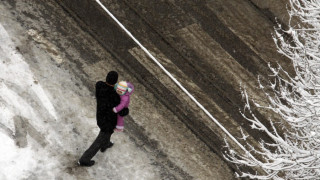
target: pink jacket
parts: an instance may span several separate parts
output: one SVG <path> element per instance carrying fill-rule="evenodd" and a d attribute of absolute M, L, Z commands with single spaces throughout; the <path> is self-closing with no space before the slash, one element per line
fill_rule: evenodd
<path fill-rule="evenodd" d="M 130 95 L 134 92 L 134 88 L 133 84 L 132 84 L 129 82 L 127 82 L 128 88 L 132 89 L 131 90 L 131 92 L 128 92 L 128 91 L 123 95 L 120 96 L 121 100 L 119 105 L 113 108 L 113 111 L 116 113 L 120 111 L 124 108 L 128 108 L 129 107 L 130 99 Z"/>

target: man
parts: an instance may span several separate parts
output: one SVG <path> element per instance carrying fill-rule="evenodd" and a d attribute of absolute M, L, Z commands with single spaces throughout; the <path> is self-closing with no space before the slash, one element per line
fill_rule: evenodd
<path fill-rule="evenodd" d="M 114 143 L 110 142 L 110 138 L 116 126 L 117 122 L 117 114 L 112 111 L 112 108 L 116 106 L 120 103 L 120 98 L 114 89 L 114 85 L 118 82 L 118 73 L 114 71 L 110 71 L 106 78 L 106 82 L 100 81 L 96 83 L 96 90 L 97 112 L 96 114 L 97 124 L 100 129 L 100 131 L 96 139 L 88 149 L 87 149 L 77 163 L 81 166 L 91 166 L 95 164 L 95 160 L 91 160 L 99 150 L 103 152 L 108 148 L 112 147 Z M 118 113 L 123 116 L 128 115 L 128 109 L 124 109 L 124 110 Z"/>

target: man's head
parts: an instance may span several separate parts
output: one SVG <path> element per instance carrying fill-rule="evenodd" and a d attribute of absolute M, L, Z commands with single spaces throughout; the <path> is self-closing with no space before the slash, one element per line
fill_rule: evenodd
<path fill-rule="evenodd" d="M 114 71 L 110 71 L 107 75 L 106 80 L 107 83 L 111 85 L 113 85 L 117 83 L 118 79 L 118 73 Z"/>

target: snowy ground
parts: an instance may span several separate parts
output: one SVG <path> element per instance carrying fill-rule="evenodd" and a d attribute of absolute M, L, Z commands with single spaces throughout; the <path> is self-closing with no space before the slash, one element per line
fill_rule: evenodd
<path fill-rule="evenodd" d="M 14 19 L 4 5 L 0 3 L 0 71 L 0 137 L 2 144 L 0 151 L 0 179 L 4 180 L 19 179 L 77 179 L 81 177 L 88 178 L 98 176 L 110 179 L 141 179 L 157 179 L 158 173 L 150 165 L 147 155 L 142 152 L 123 134 L 116 134 L 112 137 L 117 139 L 117 143 L 114 148 L 107 151 L 108 156 L 99 152 L 95 158 L 98 165 L 90 169 L 77 167 L 75 163 L 79 157 L 94 139 L 98 131 L 95 120 L 95 101 L 88 89 L 81 87 L 71 74 L 56 66 L 63 60 L 51 53 L 55 50 L 53 46 L 50 47 L 52 51 L 44 51 L 45 46 L 36 45 L 35 41 L 41 42 L 49 47 L 49 43 L 34 30 L 25 31 Z M 18 48 L 27 46 L 33 57 L 24 57 Z M 106 166 L 102 167 L 98 164 L 103 162 Z M 35 39 L 29 42 L 28 39 Z"/>
<path fill-rule="evenodd" d="M 3 144 L 1 149 L 0 165 L 1 170 L 0 179 L 52 179 L 56 178 L 58 174 L 61 179 L 72 179 L 71 175 L 65 171 L 73 170 L 76 159 L 88 144 L 90 140 L 86 143 L 82 143 L 82 138 L 79 131 L 86 132 L 91 140 L 98 130 L 95 124 L 94 102 L 92 102 L 90 107 L 80 106 L 86 102 L 95 100 L 86 89 L 80 92 L 73 92 L 68 88 L 64 88 L 63 84 L 68 84 L 68 82 L 62 82 L 63 79 L 67 80 L 69 75 L 65 73 L 55 71 L 47 66 L 42 66 L 41 63 L 45 63 L 45 59 L 51 60 L 45 55 L 34 59 L 46 74 L 48 81 L 53 82 L 56 91 L 54 95 L 44 88 L 23 57 L 16 48 L 18 43 L 14 43 L 7 31 L 12 31 L 11 29 L 6 30 L 1 23 L 0 28 L 1 41 L 0 48 L 1 63 L 0 64 L 0 76 L 1 82 L 0 86 L 1 130 L 0 137 Z M 109 171 L 105 173 L 116 179 L 130 176 L 139 179 L 144 176 L 153 179 L 156 175 L 153 169 L 140 167 L 148 163 L 148 159 L 133 146 L 129 143 L 124 143 L 121 149 L 116 147 L 107 153 L 118 153 L 108 157 Z M 124 142 L 128 141 L 127 137 L 120 134 L 116 137 Z M 74 162 L 65 162 L 65 156 L 71 156 Z M 128 162 L 126 158 L 125 162 L 120 157 L 136 157 Z M 66 100 L 76 106 L 70 107 L 65 104 Z M 104 159 L 108 158 L 99 154 L 97 157 Z M 73 119 L 64 119 L 72 115 Z M 131 149 L 129 152 L 124 149 Z M 121 163 L 122 168 L 118 168 Z M 92 173 L 89 169 L 88 173 Z"/>

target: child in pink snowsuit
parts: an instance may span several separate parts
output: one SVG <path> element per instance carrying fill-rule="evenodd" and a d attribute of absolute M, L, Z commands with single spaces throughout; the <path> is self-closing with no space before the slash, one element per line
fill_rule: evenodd
<path fill-rule="evenodd" d="M 128 108 L 130 101 L 130 96 L 133 92 L 134 90 L 134 86 L 130 82 L 120 81 L 121 82 L 117 83 L 115 87 L 117 92 L 120 96 L 120 104 L 117 106 L 113 108 L 113 110 L 115 113 L 119 112 L 124 108 Z M 123 117 L 118 114 L 117 115 L 117 123 L 115 131 L 123 131 L 124 127 L 124 117 Z"/>

